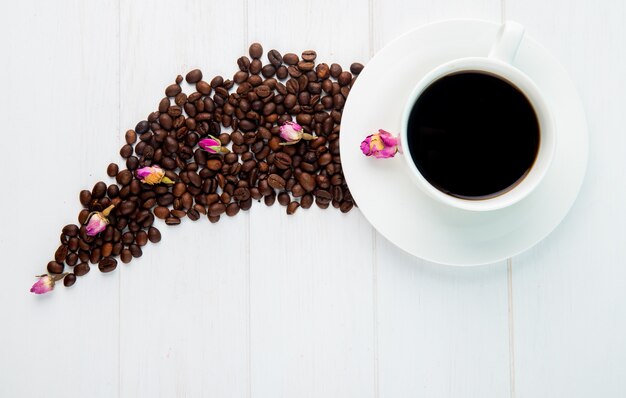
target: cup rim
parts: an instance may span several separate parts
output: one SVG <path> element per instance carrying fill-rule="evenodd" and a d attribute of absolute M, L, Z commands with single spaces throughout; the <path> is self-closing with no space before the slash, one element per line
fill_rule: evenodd
<path fill-rule="evenodd" d="M 524 73 L 512 65 L 498 59 L 486 57 L 465 57 L 446 62 L 434 68 L 419 80 L 406 101 L 402 115 L 400 142 L 401 147 L 407 142 L 408 132 L 408 120 L 411 112 L 419 96 L 432 84 L 443 77 L 465 71 L 489 74 L 507 82 L 523 93 L 533 108 L 538 119 L 540 135 L 540 143 L 536 157 L 528 172 L 511 188 L 495 196 L 483 199 L 466 199 L 450 195 L 440 190 L 429 182 L 421 173 L 413 161 L 408 147 L 401 148 L 410 173 L 417 184 L 423 191 L 436 200 L 447 205 L 466 210 L 475 211 L 491 211 L 508 207 L 520 201 L 529 195 L 542 181 L 552 163 L 556 146 L 556 135 L 552 117 L 543 95 L 534 82 Z"/>

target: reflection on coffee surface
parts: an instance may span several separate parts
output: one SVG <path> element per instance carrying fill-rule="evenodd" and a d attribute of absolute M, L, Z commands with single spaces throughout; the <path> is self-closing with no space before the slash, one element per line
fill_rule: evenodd
<path fill-rule="evenodd" d="M 513 85 L 497 77 L 485 73 L 469 71 L 444 76 L 427 87 L 416 101 L 408 120 L 408 147 L 411 158 L 424 178 L 439 190 L 453 196 L 468 199 L 485 199 L 504 193 L 516 186 L 530 170 L 537 155 L 540 139 L 539 123 L 533 107 L 523 93 Z"/>

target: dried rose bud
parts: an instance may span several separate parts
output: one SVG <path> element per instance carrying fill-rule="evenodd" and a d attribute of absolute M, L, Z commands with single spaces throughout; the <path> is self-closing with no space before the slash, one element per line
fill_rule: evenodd
<path fill-rule="evenodd" d="M 144 183 L 150 185 L 155 185 L 160 183 L 171 184 L 175 183 L 172 180 L 165 176 L 165 171 L 158 166 L 148 166 L 141 168 L 136 171 L 137 178 Z"/>
<path fill-rule="evenodd" d="M 212 154 L 225 154 L 230 152 L 226 147 L 222 146 L 220 140 L 210 135 L 209 134 L 209 138 L 204 138 L 198 142 L 199 147 Z"/>
<path fill-rule="evenodd" d="M 36 276 L 39 278 L 35 284 L 31 287 L 30 292 L 37 294 L 44 294 L 49 292 L 54 289 L 55 282 L 61 280 L 68 274 L 66 273 L 52 276 L 46 274 Z"/>
<path fill-rule="evenodd" d="M 110 211 L 116 206 L 112 205 L 107 208 L 101 212 L 91 212 L 86 221 L 86 234 L 89 236 L 95 236 L 104 230 L 105 230 L 109 222 L 108 217 Z"/>
<path fill-rule="evenodd" d="M 362 142 L 360 147 L 364 155 L 369 156 L 373 156 L 376 158 L 389 158 L 394 157 L 398 150 L 399 139 L 387 131 L 380 129 L 377 133 L 367 136 Z"/>
<path fill-rule="evenodd" d="M 293 145 L 297 143 L 302 139 L 307 140 L 312 140 L 318 137 L 316 137 L 303 131 L 303 127 L 297 123 L 288 121 L 287 121 L 282 125 L 280 127 L 280 135 L 285 141 L 279 145 Z"/>

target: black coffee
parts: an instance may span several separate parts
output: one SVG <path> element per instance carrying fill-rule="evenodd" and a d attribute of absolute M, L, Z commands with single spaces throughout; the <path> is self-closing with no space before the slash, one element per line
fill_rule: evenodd
<path fill-rule="evenodd" d="M 461 72 L 440 78 L 429 86 L 418 99 L 411 112 L 408 123 L 408 146 L 411 157 L 419 170 L 428 182 L 443 192 L 453 196 L 468 199 L 483 199 L 496 196 L 509 190 L 524 178 L 534 163 L 538 150 L 540 140 L 538 120 L 534 110 L 527 98 L 521 91 L 506 81 L 488 74 L 476 72 Z"/>

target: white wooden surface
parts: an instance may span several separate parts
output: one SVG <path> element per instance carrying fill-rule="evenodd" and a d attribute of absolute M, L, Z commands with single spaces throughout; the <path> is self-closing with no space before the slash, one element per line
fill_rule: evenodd
<path fill-rule="evenodd" d="M 626 397 L 626 240 L 624 236 L 626 192 L 626 76 L 626 8 L 622 1 L 544 0 L 359 0 L 354 2 L 261 0 L 153 2 L 124 0 L 103 2 L 25 0 L 5 3 L 0 14 L 1 137 L 3 145 L 0 245 L 4 282 L 0 288 L 0 397 L 571 397 Z M 352 60 L 365 61 L 394 37 L 420 24 L 453 17 L 518 20 L 566 66 L 579 89 L 587 111 L 591 144 L 588 176 L 578 201 L 563 224 L 541 244 L 506 263 L 470 268 L 443 267 L 411 258 L 377 234 L 356 209 L 349 214 L 311 209 L 287 218 L 283 207 L 257 204 L 248 212 L 212 225 L 206 221 L 162 228 L 163 242 L 146 247 L 142 258 L 103 276 L 95 267 L 73 287 L 39 298 L 27 291 L 54 252 L 61 226 L 73 221 L 79 208 L 77 192 L 106 177 L 106 164 L 119 160 L 118 151 L 124 132 L 152 111 L 175 76 L 198 66 L 208 75 L 234 73 L 236 60 L 253 40 L 283 52 L 315 48 L 321 60 L 348 65 Z"/>

